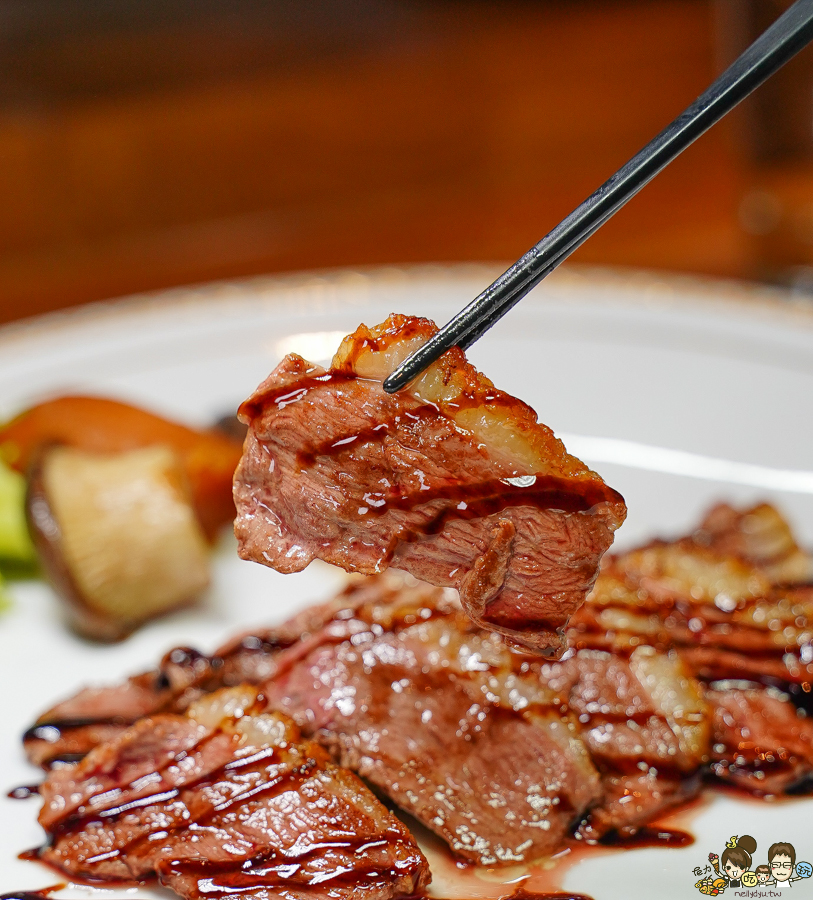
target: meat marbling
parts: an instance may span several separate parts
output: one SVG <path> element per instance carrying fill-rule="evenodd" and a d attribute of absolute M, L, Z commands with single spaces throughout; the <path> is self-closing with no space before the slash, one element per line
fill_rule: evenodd
<path fill-rule="evenodd" d="M 289 354 L 240 409 L 240 417 L 250 428 L 235 479 L 236 526 L 240 555 L 286 572 L 300 571 L 316 557 L 358 573 L 373 574 L 393 565 L 433 584 L 458 588 L 464 609 L 477 623 L 551 656 L 563 649 L 563 628 L 595 582 L 599 563 L 627 512 L 622 498 L 564 447 L 528 406 L 499 390 L 467 362 L 460 348 L 451 349 L 408 388 L 393 396 L 385 393 L 380 383 L 407 355 L 438 331 L 429 320 L 394 315 L 372 331 L 363 326 L 344 340 L 328 371 Z"/>

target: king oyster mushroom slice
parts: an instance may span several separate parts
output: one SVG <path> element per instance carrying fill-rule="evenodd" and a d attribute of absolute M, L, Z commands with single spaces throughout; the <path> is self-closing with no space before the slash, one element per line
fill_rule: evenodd
<path fill-rule="evenodd" d="M 119 640 L 147 620 L 192 601 L 210 582 L 209 561 L 205 537 L 191 504 L 182 468 L 176 454 L 168 447 L 156 446 L 115 454 L 99 454 L 57 445 L 44 452 L 30 472 L 27 506 L 29 523 L 45 573 L 59 595 L 65 600 L 71 625 L 83 635 L 100 640 Z"/>

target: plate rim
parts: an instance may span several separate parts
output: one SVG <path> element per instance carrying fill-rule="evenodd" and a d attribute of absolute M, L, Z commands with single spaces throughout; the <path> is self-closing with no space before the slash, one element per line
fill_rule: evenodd
<path fill-rule="evenodd" d="M 0 351 L 17 349 L 29 341 L 43 340 L 73 328 L 114 325 L 134 316 L 156 313 L 170 316 L 204 304 L 213 307 L 238 301 L 263 301 L 280 309 L 296 309 L 300 312 L 310 293 L 312 309 L 346 308 L 346 296 L 331 298 L 324 288 L 344 294 L 349 287 L 360 290 L 446 280 L 458 282 L 482 278 L 484 287 L 507 267 L 505 263 L 485 262 L 463 262 L 314 269 L 219 280 L 142 292 L 91 302 L 12 321 L 0 326 Z M 770 318 L 775 325 L 784 324 L 813 329 L 813 300 L 790 289 L 761 283 L 693 274 L 621 267 L 568 265 L 558 270 L 525 299 L 537 307 L 551 301 L 575 304 L 588 291 L 611 305 L 624 305 L 662 311 L 689 311 L 709 314 L 734 311 L 758 318 Z"/>

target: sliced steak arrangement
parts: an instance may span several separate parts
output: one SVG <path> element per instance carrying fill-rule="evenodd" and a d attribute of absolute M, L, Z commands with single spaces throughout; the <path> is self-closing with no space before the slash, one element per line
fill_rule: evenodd
<path fill-rule="evenodd" d="M 42 859 L 73 877 L 104 881 L 133 882 L 151 876 L 187 899 L 216 896 L 318 898 L 388 898 L 419 893 L 429 882 L 428 865 L 408 832 L 356 776 L 334 764 L 322 747 L 303 739 L 294 723 L 282 714 L 265 712 L 257 690 L 246 686 L 214 692 L 192 704 L 185 715 L 160 715 L 142 719 L 112 740 L 93 749 L 80 764 L 52 770 L 41 789 L 44 805 L 39 820 L 52 839 L 41 852 Z"/>
<path fill-rule="evenodd" d="M 594 584 L 600 560 L 627 514 L 623 499 L 563 446 L 527 405 L 497 389 L 453 347 L 407 389 L 391 396 L 380 384 L 399 362 L 438 331 L 429 320 L 394 315 L 372 331 L 364 326 L 345 339 L 327 371 L 294 355 L 288 355 L 240 409 L 240 417 L 248 426 L 248 434 L 235 479 L 236 525 L 240 555 L 287 573 L 301 570 L 317 557 L 358 573 L 375 574 L 392 565 L 432 584 L 457 588 L 465 610 L 478 625 L 503 633 L 522 645 L 552 656 L 562 652 L 564 625 Z"/>
<path fill-rule="evenodd" d="M 334 605 L 329 603 L 306 611 L 276 628 L 259 629 L 236 636 L 209 657 L 189 647 L 177 647 L 165 654 L 157 669 L 135 675 L 118 685 L 86 688 L 42 714 L 24 734 L 23 741 L 27 755 L 34 764 L 47 768 L 55 764 L 76 761 L 99 743 L 113 738 L 144 716 L 167 712 L 180 713 L 201 696 L 217 689 L 245 684 L 260 684 L 274 673 L 276 656 L 282 649 L 300 643 L 308 632 L 321 626 Z"/>
<path fill-rule="evenodd" d="M 626 837 L 671 807 L 693 796 L 700 788 L 699 770 L 708 758 L 710 747 L 710 712 L 701 686 L 690 676 L 678 655 L 658 653 L 649 647 L 639 647 L 626 659 L 599 651 L 581 650 L 565 661 L 547 667 L 542 675 L 572 711 L 589 755 L 602 774 L 602 793 L 599 801 L 580 825 L 579 837 L 594 841 L 611 832 Z"/>
<path fill-rule="evenodd" d="M 549 661 L 474 623 L 463 611 L 457 592 L 391 573 L 353 581 L 341 595 L 277 628 L 236 638 L 210 658 L 176 650 L 175 664 L 103 692 L 106 710 L 151 711 L 137 685 L 152 685 L 167 709 L 187 709 L 190 715 L 152 715 L 95 749 L 82 764 L 52 771 L 47 782 L 61 817 L 84 826 L 86 814 L 72 809 L 83 804 L 86 762 L 112 752 L 117 773 L 135 755 L 115 749 L 123 738 L 150 743 L 153 760 L 173 755 L 189 728 L 208 725 L 198 711 L 216 686 L 247 681 L 260 685 L 262 715 L 290 715 L 303 733 L 442 838 L 459 858 L 488 866 L 530 861 L 553 853 L 572 837 L 593 842 L 613 832 L 626 836 L 694 793 L 711 777 L 764 796 L 808 788 L 813 774 L 813 723 L 792 701 L 788 692 L 809 690 L 808 586 L 799 582 L 810 559 L 796 546 L 782 518 L 761 506 L 743 513 L 719 506 L 696 533 L 671 543 L 657 542 L 606 561 L 595 589 L 569 629 L 572 647 L 561 660 Z M 72 737 L 91 746 L 104 720 L 76 726 Z M 55 707 L 81 717 L 89 692 Z M 135 786 L 151 775 L 140 770 L 126 777 Z M 60 831 L 46 820 L 58 852 Z M 111 785 L 98 781 L 100 796 L 110 796 Z M 176 790 L 161 781 L 155 791 Z"/>
<path fill-rule="evenodd" d="M 720 555 L 734 556 L 760 569 L 775 584 L 803 583 L 813 579 L 813 558 L 798 546 L 789 524 L 773 506 L 763 503 L 740 511 L 723 502 L 712 508 L 692 536 L 697 544 L 708 547 Z"/>

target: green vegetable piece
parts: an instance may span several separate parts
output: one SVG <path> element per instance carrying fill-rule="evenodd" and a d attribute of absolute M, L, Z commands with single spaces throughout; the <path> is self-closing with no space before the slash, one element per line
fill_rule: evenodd
<path fill-rule="evenodd" d="M 30 568 L 36 562 L 36 553 L 28 531 L 25 513 L 25 499 L 26 485 L 24 477 L 9 467 L 0 459 L 0 567 L 8 573 L 17 570 Z"/>
<path fill-rule="evenodd" d="M 11 604 L 11 599 L 5 587 L 2 576 L 0 574 L 0 613 L 4 612 Z"/>

